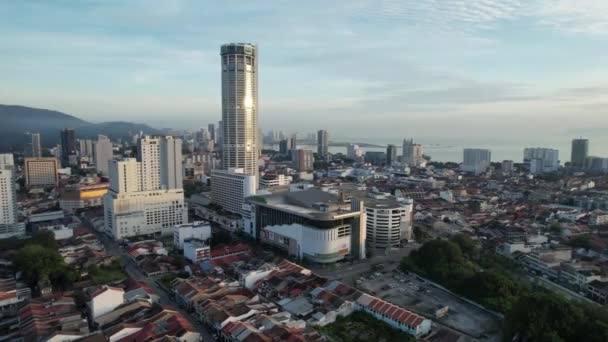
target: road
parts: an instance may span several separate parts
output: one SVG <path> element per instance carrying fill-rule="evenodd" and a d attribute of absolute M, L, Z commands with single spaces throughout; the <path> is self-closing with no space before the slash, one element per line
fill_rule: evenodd
<path fill-rule="evenodd" d="M 158 294 L 160 303 L 162 305 L 167 305 L 183 314 L 198 331 L 201 335 L 202 341 L 207 342 L 216 342 L 217 340 L 213 338 L 209 332 L 198 320 L 198 319 L 178 305 L 165 290 L 158 286 L 155 280 L 148 277 L 140 271 L 134 261 L 130 258 L 125 249 L 121 248 L 119 244 L 107 237 L 105 234 L 96 232 L 98 239 L 102 242 L 106 249 L 107 253 L 114 256 L 120 256 L 124 263 L 127 274 L 134 279 L 144 282 Z"/>

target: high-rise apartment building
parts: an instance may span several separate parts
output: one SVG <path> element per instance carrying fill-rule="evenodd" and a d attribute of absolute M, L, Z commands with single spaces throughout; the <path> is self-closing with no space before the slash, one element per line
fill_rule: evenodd
<path fill-rule="evenodd" d="M 386 158 L 386 164 L 387 166 L 391 166 L 397 163 L 397 148 L 395 145 L 391 144 L 390 143 L 387 147 Z"/>
<path fill-rule="evenodd" d="M 0 238 L 7 238 L 11 236 L 20 235 L 24 233 L 24 225 L 18 223 L 17 210 L 16 183 L 13 155 L 11 154 L 0 154 Z"/>
<path fill-rule="evenodd" d="M 294 164 L 294 168 L 299 172 L 309 172 L 313 171 L 314 167 L 314 156 L 312 150 L 304 149 L 297 149 L 292 151 L 293 160 Z"/>
<path fill-rule="evenodd" d="M 94 144 L 92 140 L 90 139 L 78 139 L 79 151 L 79 157 L 84 158 L 90 158 L 90 160 L 92 160 L 94 155 Z"/>
<path fill-rule="evenodd" d="M 31 148 L 32 148 L 31 152 L 31 156 L 35 158 L 40 157 L 42 157 L 41 143 L 40 138 L 40 134 L 38 133 L 33 133 L 31 136 L 32 140 L 32 144 Z"/>
<path fill-rule="evenodd" d="M 41 158 L 25 158 L 24 163 L 25 183 L 27 187 L 39 187 L 56 186 L 58 181 L 58 171 L 59 167 L 57 159 L 53 157 L 45 157 Z"/>
<path fill-rule="evenodd" d="M 228 170 L 215 170 L 211 171 L 211 198 L 214 203 L 221 206 L 225 210 L 245 216 L 247 214 L 243 208 L 246 197 L 255 195 L 257 187 L 255 175 L 246 174 L 243 169 L 232 168 Z"/>
<path fill-rule="evenodd" d="M 113 158 L 113 146 L 111 140 L 107 137 L 103 135 L 98 135 L 98 138 L 95 144 L 94 151 L 94 160 L 97 171 L 104 176 L 109 176 L 109 163 Z"/>
<path fill-rule="evenodd" d="M 491 151 L 486 149 L 479 149 L 465 148 L 463 151 L 463 159 L 462 170 L 466 172 L 471 172 L 477 175 L 483 173 L 487 170 L 491 163 Z"/>
<path fill-rule="evenodd" d="M 143 136 L 138 143 L 138 159 L 129 158 L 120 161 L 112 160 L 109 167 L 110 189 L 104 198 L 105 228 L 116 240 L 134 236 L 152 234 L 171 235 L 173 225 L 187 223 L 187 208 L 184 202 L 184 197 L 182 181 L 181 140 L 170 136 L 164 137 Z"/>
<path fill-rule="evenodd" d="M 235 168 L 242 168 L 245 174 L 257 175 L 257 160 L 259 155 L 258 146 L 258 125 L 258 69 L 257 48 L 254 44 L 246 43 L 223 44 L 221 48 L 222 84 L 222 119 L 223 129 L 222 164 L 224 169 Z"/>
<path fill-rule="evenodd" d="M 215 125 L 213 124 L 208 124 L 208 131 L 210 135 L 210 139 L 214 141 L 215 143 L 216 139 L 216 134 Z"/>
<path fill-rule="evenodd" d="M 402 162 L 410 167 L 423 166 L 426 162 L 424 156 L 423 145 L 414 143 L 413 139 L 404 139 L 402 146 Z"/>
<path fill-rule="evenodd" d="M 328 132 L 325 130 L 319 130 L 317 133 L 317 153 L 319 157 L 319 158 L 326 159 L 328 154 Z"/>
<path fill-rule="evenodd" d="M 60 131 L 61 151 L 61 161 L 62 167 L 67 167 L 74 164 L 75 158 L 77 157 L 79 148 L 77 147 L 76 142 L 75 131 L 72 129 L 66 128 Z"/>
<path fill-rule="evenodd" d="M 585 162 L 589 152 L 589 140 L 580 138 L 572 140 L 571 155 L 571 166 L 575 168 L 582 168 L 585 166 Z"/>
<path fill-rule="evenodd" d="M 523 164 L 526 169 L 533 174 L 552 172 L 558 171 L 559 167 L 559 151 L 555 149 L 545 148 L 524 148 Z"/>
<path fill-rule="evenodd" d="M 362 157 L 363 156 L 363 152 L 361 148 L 358 145 L 354 144 L 349 144 L 347 147 L 347 157 L 353 159 L 358 159 Z"/>

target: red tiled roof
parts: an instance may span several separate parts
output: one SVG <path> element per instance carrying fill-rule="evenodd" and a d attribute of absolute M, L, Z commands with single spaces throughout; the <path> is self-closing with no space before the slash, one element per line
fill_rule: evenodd
<path fill-rule="evenodd" d="M 212 258 L 224 256 L 222 255 L 228 255 L 238 253 L 243 253 L 250 250 L 250 246 L 245 244 L 238 244 L 238 245 L 227 247 L 211 249 L 210 253 Z"/>

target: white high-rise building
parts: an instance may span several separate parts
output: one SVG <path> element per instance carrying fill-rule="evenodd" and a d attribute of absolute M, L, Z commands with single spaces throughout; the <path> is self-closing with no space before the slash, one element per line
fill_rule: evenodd
<path fill-rule="evenodd" d="M 222 82 L 222 137 L 223 141 L 222 148 L 222 164 L 224 169 L 237 168 L 243 169 L 245 174 L 257 175 L 257 160 L 259 155 L 258 146 L 259 135 L 258 126 L 258 69 L 257 48 L 254 44 L 246 43 L 232 43 L 221 46 Z"/>
<path fill-rule="evenodd" d="M 113 158 L 113 148 L 111 140 L 107 137 L 103 135 L 98 135 L 98 139 L 95 145 L 94 151 L 95 159 L 95 165 L 98 172 L 105 176 L 109 175 L 109 163 Z"/>
<path fill-rule="evenodd" d="M 13 155 L 11 154 L 0 154 L 0 238 L 7 238 L 12 236 L 24 234 L 24 225 L 19 223 L 18 224 L 17 209 L 16 184 Z"/>
<path fill-rule="evenodd" d="M 243 207 L 246 197 L 255 195 L 257 187 L 255 175 L 246 174 L 243 169 L 234 168 L 227 170 L 215 170 L 211 171 L 211 197 L 213 202 L 221 206 L 222 208 L 231 212 L 240 214 L 244 216 L 247 215 Z"/>
<path fill-rule="evenodd" d="M 409 199 L 399 198 L 385 194 L 370 193 L 368 198 L 364 200 L 365 210 L 367 214 L 366 221 L 367 243 L 370 248 L 382 248 L 399 247 L 402 240 L 409 240 L 412 238 L 413 210 L 413 200 Z"/>
<path fill-rule="evenodd" d="M 362 150 L 358 145 L 354 144 L 349 144 L 347 147 L 347 157 L 353 159 L 360 158 L 363 156 L 363 152 Z"/>
<path fill-rule="evenodd" d="M 38 133 L 33 133 L 31 137 L 32 137 L 32 157 L 42 157 L 41 143 L 40 138 L 40 134 Z"/>
<path fill-rule="evenodd" d="M 559 151 L 555 149 L 545 148 L 525 148 L 524 151 L 523 161 L 524 167 L 526 167 L 530 172 L 534 174 L 552 172 L 558 171 L 560 163 L 559 158 Z"/>
<path fill-rule="evenodd" d="M 144 136 L 139 141 L 139 148 L 138 159 L 129 158 L 121 161 L 114 160 L 109 165 L 110 189 L 104 198 L 105 230 L 117 239 L 141 235 L 154 234 L 171 235 L 173 226 L 187 222 L 187 208 L 184 202 L 184 196 L 182 183 L 181 140 L 170 136 L 166 137 L 156 137 Z"/>
<path fill-rule="evenodd" d="M 483 173 L 487 170 L 491 163 L 491 151 L 486 149 L 479 149 L 465 148 L 463 151 L 463 163 L 461 169 L 466 172 L 471 172 L 477 175 Z"/>
<path fill-rule="evenodd" d="M 413 139 L 404 139 L 402 146 L 402 159 L 403 163 L 410 167 L 423 166 L 426 164 L 426 160 L 424 158 L 423 153 L 424 153 L 422 144 L 415 144 Z"/>

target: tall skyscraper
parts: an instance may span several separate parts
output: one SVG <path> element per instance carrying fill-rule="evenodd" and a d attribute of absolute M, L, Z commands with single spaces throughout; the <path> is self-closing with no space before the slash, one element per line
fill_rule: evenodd
<path fill-rule="evenodd" d="M 13 155 L 11 154 L 0 154 L 0 238 L 6 238 L 12 236 L 24 234 L 24 225 L 18 223 L 17 208 L 16 183 Z"/>
<path fill-rule="evenodd" d="M 165 137 L 156 137 L 144 136 L 138 142 L 138 159 L 128 158 L 120 161 L 114 160 L 110 163 L 109 171 L 110 181 L 110 189 L 104 198 L 105 228 L 115 239 L 122 239 L 126 237 L 160 233 L 164 235 L 171 234 L 173 225 L 187 223 L 187 207 L 184 202 L 182 179 L 181 147 L 182 143 L 181 139 L 169 136 Z"/>
<path fill-rule="evenodd" d="M 111 140 L 107 137 L 103 135 L 98 135 L 98 139 L 95 144 L 94 151 L 94 160 L 97 171 L 101 173 L 104 177 L 109 175 L 109 163 L 113 158 L 113 146 Z"/>
<path fill-rule="evenodd" d="M 38 133 L 32 133 L 31 138 L 32 136 L 32 151 L 31 156 L 36 158 L 38 157 L 42 157 L 41 143 L 40 138 L 40 134 Z"/>
<path fill-rule="evenodd" d="M 297 149 L 297 133 L 294 133 L 288 140 L 288 144 L 289 150 L 293 150 Z"/>
<path fill-rule="evenodd" d="M 210 139 L 214 141 L 215 143 L 216 139 L 216 134 L 215 125 L 213 124 L 208 124 L 208 131 L 210 135 Z"/>
<path fill-rule="evenodd" d="M 491 163 L 491 151 L 486 149 L 477 149 L 465 148 L 463 151 L 463 159 L 462 170 L 466 172 L 471 172 L 477 175 L 485 172 Z"/>
<path fill-rule="evenodd" d="M 258 71 L 257 48 L 254 44 L 246 43 L 223 44 L 221 48 L 222 82 L 222 107 L 223 141 L 222 164 L 224 169 L 235 168 L 242 168 L 245 174 L 257 175 L 257 160 L 259 155 L 258 146 L 258 125 Z"/>
<path fill-rule="evenodd" d="M 391 144 L 390 143 L 387 147 L 386 158 L 386 165 L 389 166 L 390 166 L 394 165 L 397 161 L 397 148 L 395 145 Z"/>
<path fill-rule="evenodd" d="M 320 158 L 325 159 L 327 158 L 328 152 L 328 132 L 325 130 L 319 130 L 317 133 L 317 152 Z"/>
<path fill-rule="evenodd" d="M 72 129 L 66 128 L 60 131 L 61 145 L 61 161 L 62 167 L 67 167 L 74 163 L 74 159 L 77 155 L 79 150 L 76 144 L 75 131 Z M 72 163 L 69 161 L 72 160 Z"/>
<path fill-rule="evenodd" d="M 571 157 L 571 166 L 575 168 L 584 168 L 586 159 L 588 156 L 589 140 L 580 138 L 572 140 Z"/>

